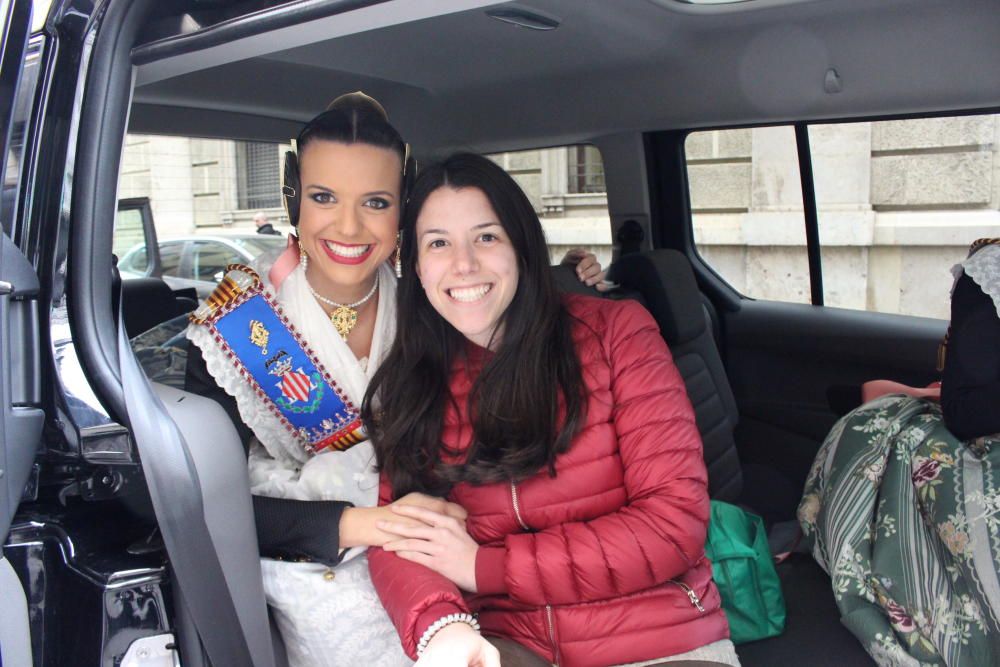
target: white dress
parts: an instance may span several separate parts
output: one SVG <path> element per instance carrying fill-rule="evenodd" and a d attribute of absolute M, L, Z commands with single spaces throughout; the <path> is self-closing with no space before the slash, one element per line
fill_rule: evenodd
<path fill-rule="evenodd" d="M 402 651 L 399 637 L 380 601 L 369 576 L 364 547 L 350 548 L 330 578 L 326 565 L 261 559 L 265 594 L 287 649 L 290 667 L 405 667 L 413 664 Z M 235 397 L 241 417 L 253 432 L 248 463 L 251 492 L 256 495 L 302 500 L 346 500 L 359 507 L 376 506 L 379 481 L 370 440 L 343 451 L 328 451 L 311 457 L 293 435 L 266 409 L 204 326 L 190 325 L 186 336 L 202 350 L 208 371 L 225 391 Z M 368 383 L 392 344 L 395 324 L 396 278 L 385 263 L 379 269 L 379 288 L 375 330 L 367 364 L 356 359 L 309 291 L 301 265 L 286 278 L 275 295 L 295 329 L 309 342 L 318 359 L 356 406 L 361 404 Z"/>

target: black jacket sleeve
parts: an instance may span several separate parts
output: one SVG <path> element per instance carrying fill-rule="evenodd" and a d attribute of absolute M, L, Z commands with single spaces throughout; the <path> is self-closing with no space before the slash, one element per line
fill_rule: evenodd
<path fill-rule="evenodd" d="M 262 556 L 296 560 L 317 561 L 331 566 L 337 564 L 341 558 L 339 551 L 339 524 L 343 510 L 353 505 L 344 501 L 305 501 L 276 498 L 254 495 L 253 502 L 256 530 Z"/>
<path fill-rule="evenodd" d="M 1000 319 L 992 300 L 967 276 L 962 276 L 957 283 L 952 298 L 952 317 L 942 382 L 941 402 L 946 426 L 957 437 L 967 440 L 1000 432 Z"/>
<path fill-rule="evenodd" d="M 339 526 L 343 510 L 354 505 L 345 501 L 303 501 L 254 495 L 253 504 L 258 542 L 261 556 L 297 560 L 311 560 L 333 565 L 340 561 Z M 240 417 L 235 399 L 218 386 L 208 371 L 201 349 L 190 343 L 185 378 L 185 390 L 213 400 L 222 406 L 236 427 L 246 452 L 253 433 Z"/>

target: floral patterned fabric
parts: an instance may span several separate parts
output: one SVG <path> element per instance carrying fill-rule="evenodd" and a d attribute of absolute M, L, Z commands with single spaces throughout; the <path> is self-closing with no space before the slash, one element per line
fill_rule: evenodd
<path fill-rule="evenodd" d="M 864 404 L 838 421 L 822 446 L 810 472 L 798 511 L 800 525 L 818 563 L 829 573 L 842 620 L 879 665 L 921 666 L 925 665 L 982 666 L 1000 663 L 1000 440 L 984 438 L 970 443 L 961 442 L 946 430 L 938 403 L 892 394 Z"/>

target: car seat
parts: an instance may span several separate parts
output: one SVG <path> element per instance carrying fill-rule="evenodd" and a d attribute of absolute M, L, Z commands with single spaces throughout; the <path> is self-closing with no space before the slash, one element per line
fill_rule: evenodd
<path fill-rule="evenodd" d="M 739 458 L 734 432 L 738 419 L 738 408 L 719 353 L 707 304 L 699 289 L 689 261 L 681 252 L 662 249 L 625 255 L 610 267 L 608 276 L 622 287 L 611 298 L 636 298 L 644 304 L 657 322 L 684 380 L 695 411 L 697 425 L 702 436 L 711 498 L 738 503 L 745 482 L 766 477 L 745 476 Z M 808 554 L 794 554 L 777 567 L 782 583 L 787 612 L 786 629 L 780 636 L 739 646 L 738 653 L 744 667 L 807 663 L 814 666 L 836 667 L 874 664 L 860 644 L 841 623 L 828 576 Z"/>

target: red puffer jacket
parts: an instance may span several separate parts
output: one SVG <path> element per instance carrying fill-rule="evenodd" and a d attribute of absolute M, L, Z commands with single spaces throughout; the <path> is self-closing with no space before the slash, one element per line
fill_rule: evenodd
<path fill-rule="evenodd" d="M 586 422 L 568 451 L 557 459 L 555 479 L 543 471 L 520 484 L 457 485 L 448 498 L 468 509 L 467 530 L 480 545 L 476 565 L 477 594 L 464 597 L 454 584 L 436 573 L 375 547 L 369 551 L 370 574 L 410 656 L 427 626 L 446 614 L 469 610 L 478 612 L 483 634 L 513 638 L 547 659 L 565 667 L 596 667 L 668 657 L 728 637 L 728 627 L 703 549 L 710 510 L 701 442 L 685 387 L 651 315 L 635 302 L 568 296 L 565 303 L 576 320 L 573 333 L 588 393 Z M 456 364 L 449 384 L 460 410 L 447 413 L 442 439 L 449 447 L 466 448 L 472 435 L 465 407 L 477 365 Z M 382 503 L 391 500 L 391 491 L 383 484 Z"/>

